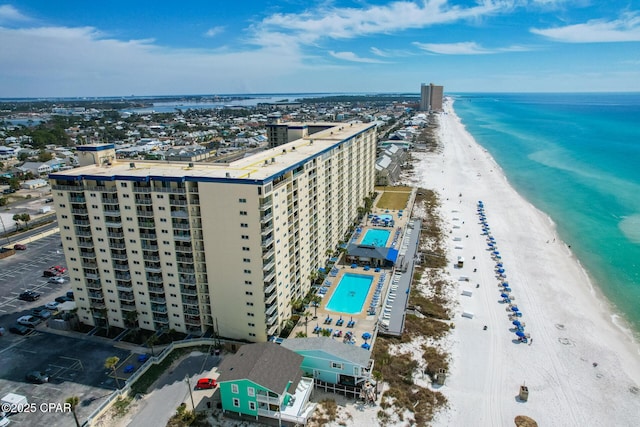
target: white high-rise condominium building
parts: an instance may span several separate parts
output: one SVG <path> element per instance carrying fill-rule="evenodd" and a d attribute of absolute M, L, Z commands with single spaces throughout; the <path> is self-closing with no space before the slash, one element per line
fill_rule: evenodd
<path fill-rule="evenodd" d="M 116 160 L 113 144 L 78 146 L 81 167 L 49 175 L 71 282 L 81 322 L 92 325 L 105 324 L 126 328 L 136 324 L 148 330 L 169 329 L 198 335 L 214 327 L 222 337 L 260 342 L 279 332 L 291 315 L 291 300 L 305 296 L 310 288 L 310 276 L 325 264 L 328 250 L 335 249 L 358 214 L 358 209 L 373 191 L 376 149 L 376 130 L 373 124 L 337 124 L 311 135 L 227 164 Z"/>

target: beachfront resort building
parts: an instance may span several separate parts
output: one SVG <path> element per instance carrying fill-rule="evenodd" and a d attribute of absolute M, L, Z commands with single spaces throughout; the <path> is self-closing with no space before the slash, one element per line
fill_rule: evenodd
<path fill-rule="evenodd" d="M 421 86 L 420 111 L 429 111 L 439 112 L 443 111 L 443 86 L 438 86 L 431 83 L 427 85 L 423 83 Z"/>
<path fill-rule="evenodd" d="M 78 146 L 79 168 L 51 174 L 50 179 L 67 264 L 81 322 L 91 325 L 143 328 L 149 330 L 170 330 L 197 335 L 213 330 L 223 337 L 258 342 L 265 341 L 284 327 L 292 312 L 291 302 L 309 293 L 313 274 L 324 266 L 327 255 L 337 247 L 358 215 L 358 209 L 373 192 L 376 154 L 376 132 L 374 124 L 336 124 L 298 139 L 229 163 L 201 163 L 117 160 L 113 144 Z"/>

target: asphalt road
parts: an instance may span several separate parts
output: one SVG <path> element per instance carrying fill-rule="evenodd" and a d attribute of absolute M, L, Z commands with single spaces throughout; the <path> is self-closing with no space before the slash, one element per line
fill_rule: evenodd
<path fill-rule="evenodd" d="M 153 386 L 151 392 L 144 396 L 135 412 L 128 415 L 130 421 L 127 425 L 139 427 L 150 427 L 165 426 L 169 420 L 176 412 L 177 407 L 183 402 L 187 402 L 187 407 L 191 410 L 191 395 L 197 407 L 204 394 L 211 395 L 214 390 L 194 390 L 195 384 L 199 378 L 208 377 L 209 371 L 218 366 L 221 360 L 220 356 L 212 356 L 205 353 L 194 351 L 180 361 L 161 376 Z M 185 378 L 189 379 L 188 383 Z"/>

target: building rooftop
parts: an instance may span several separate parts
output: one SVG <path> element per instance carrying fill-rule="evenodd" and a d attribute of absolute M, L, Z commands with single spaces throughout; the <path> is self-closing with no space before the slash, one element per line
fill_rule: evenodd
<path fill-rule="evenodd" d="M 226 356 L 218 369 L 220 375 L 217 381 L 221 382 L 247 379 L 265 387 L 274 392 L 279 394 L 283 392 L 290 380 L 292 384 L 291 389 L 295 389 L 302 375 L 300 367 L 304 358 L 292 351 L 273 343 L 268 342 L 243 345 L 235 354 Z"/>
<path fill-rule="evenodd" d="M 196 180 L 211 180 L 228 179 L 255 181 L 268 181 L 285 171 L 293 169 L 311 157 L 317 156 L 332 149 L 346 140 L 376 126 L 372 124 L 356 123 L 351 124 L 337 123 L 332 127 L 297 140 L 227 163 L 206 163 L 198 162 L 192 163 L 182 162 L 126 160 L 115 160 L 108 165 L 91 165 L 51 175 L 53 179 L 80 179 L 84 177 L 90 179 L 100 179 L 111 180 L 113 176 L 121 176 L 125 179 L 147 177 L 151 176 L 158 177 L 192 177 Z M 310 126 L 316 125 L 311 122 Z"/>
<path fill-rule="evenodd" d="M 371 358 L 371 352 L 360 347 L 344 343 L 340 340 L 336 340 L 328 337 L 310 337 L 306 338 L 301 338 L 287 339 L 282 342 L 281 346 L 293 351 L 299 352 L 310 351 L 323 351 L 347 361 L 357 364 L 361 366 L 367 367 Z"/>

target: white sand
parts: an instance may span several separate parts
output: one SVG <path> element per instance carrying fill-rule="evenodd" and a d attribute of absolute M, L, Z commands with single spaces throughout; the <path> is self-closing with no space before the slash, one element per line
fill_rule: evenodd
<path fill-rule="evenodd" d="M 637 343 L 613 323 L 611 312 L 606 302 L 594 291 L 586 274 L 567 246 L 557 238 L 552 221 L 515 192 L 493 159 L 466 131 L 447 102 L 445 114 L 441 114 L 439 131 L 444 153 L 416 153 L 414 184 L 436 190 L 442 200 L 442 217 L 451 234 L 449 245 L 450 273 L 458 288 L 459 303 L 454 318 L 455 328 L 448 342 L 452 356 L 451 367 L 445 386 L 438 389 L 449 399 L 451 409 L 438 415 L 435 425 L 442 426 L 511 426 L 516 415 L 529 415 L 541 426 L 637 426 L 640 413 L 640 352 Z M 476 212 L 477 200 L 483 200 L 489 225 L 497 243 L 512 291 L 532 339 L 532 345 L 514 342 L 515 335 L 504 304 L 500 300 L 499 282 L 494 273 L 495 263 L 491 258 Z M 529 387 L 529 400 L 523 403 L 516 398 L 522 383 Z M 460 254 L 466 259 L 463 269 L 453 268 L 453 261 Z M 474 312 L 474 319 L 461 318 L 462 310 Z M 462 289 L 472 290 L 473 296 L 460 296 Z M 470 282 L 457 281 L 460 275 L 468 275 Z M 453 236 L 462 236 L 462 242 L 454 242 Z M 455 249 L 456 244 L 462 244 L 463 249 Z"/>

